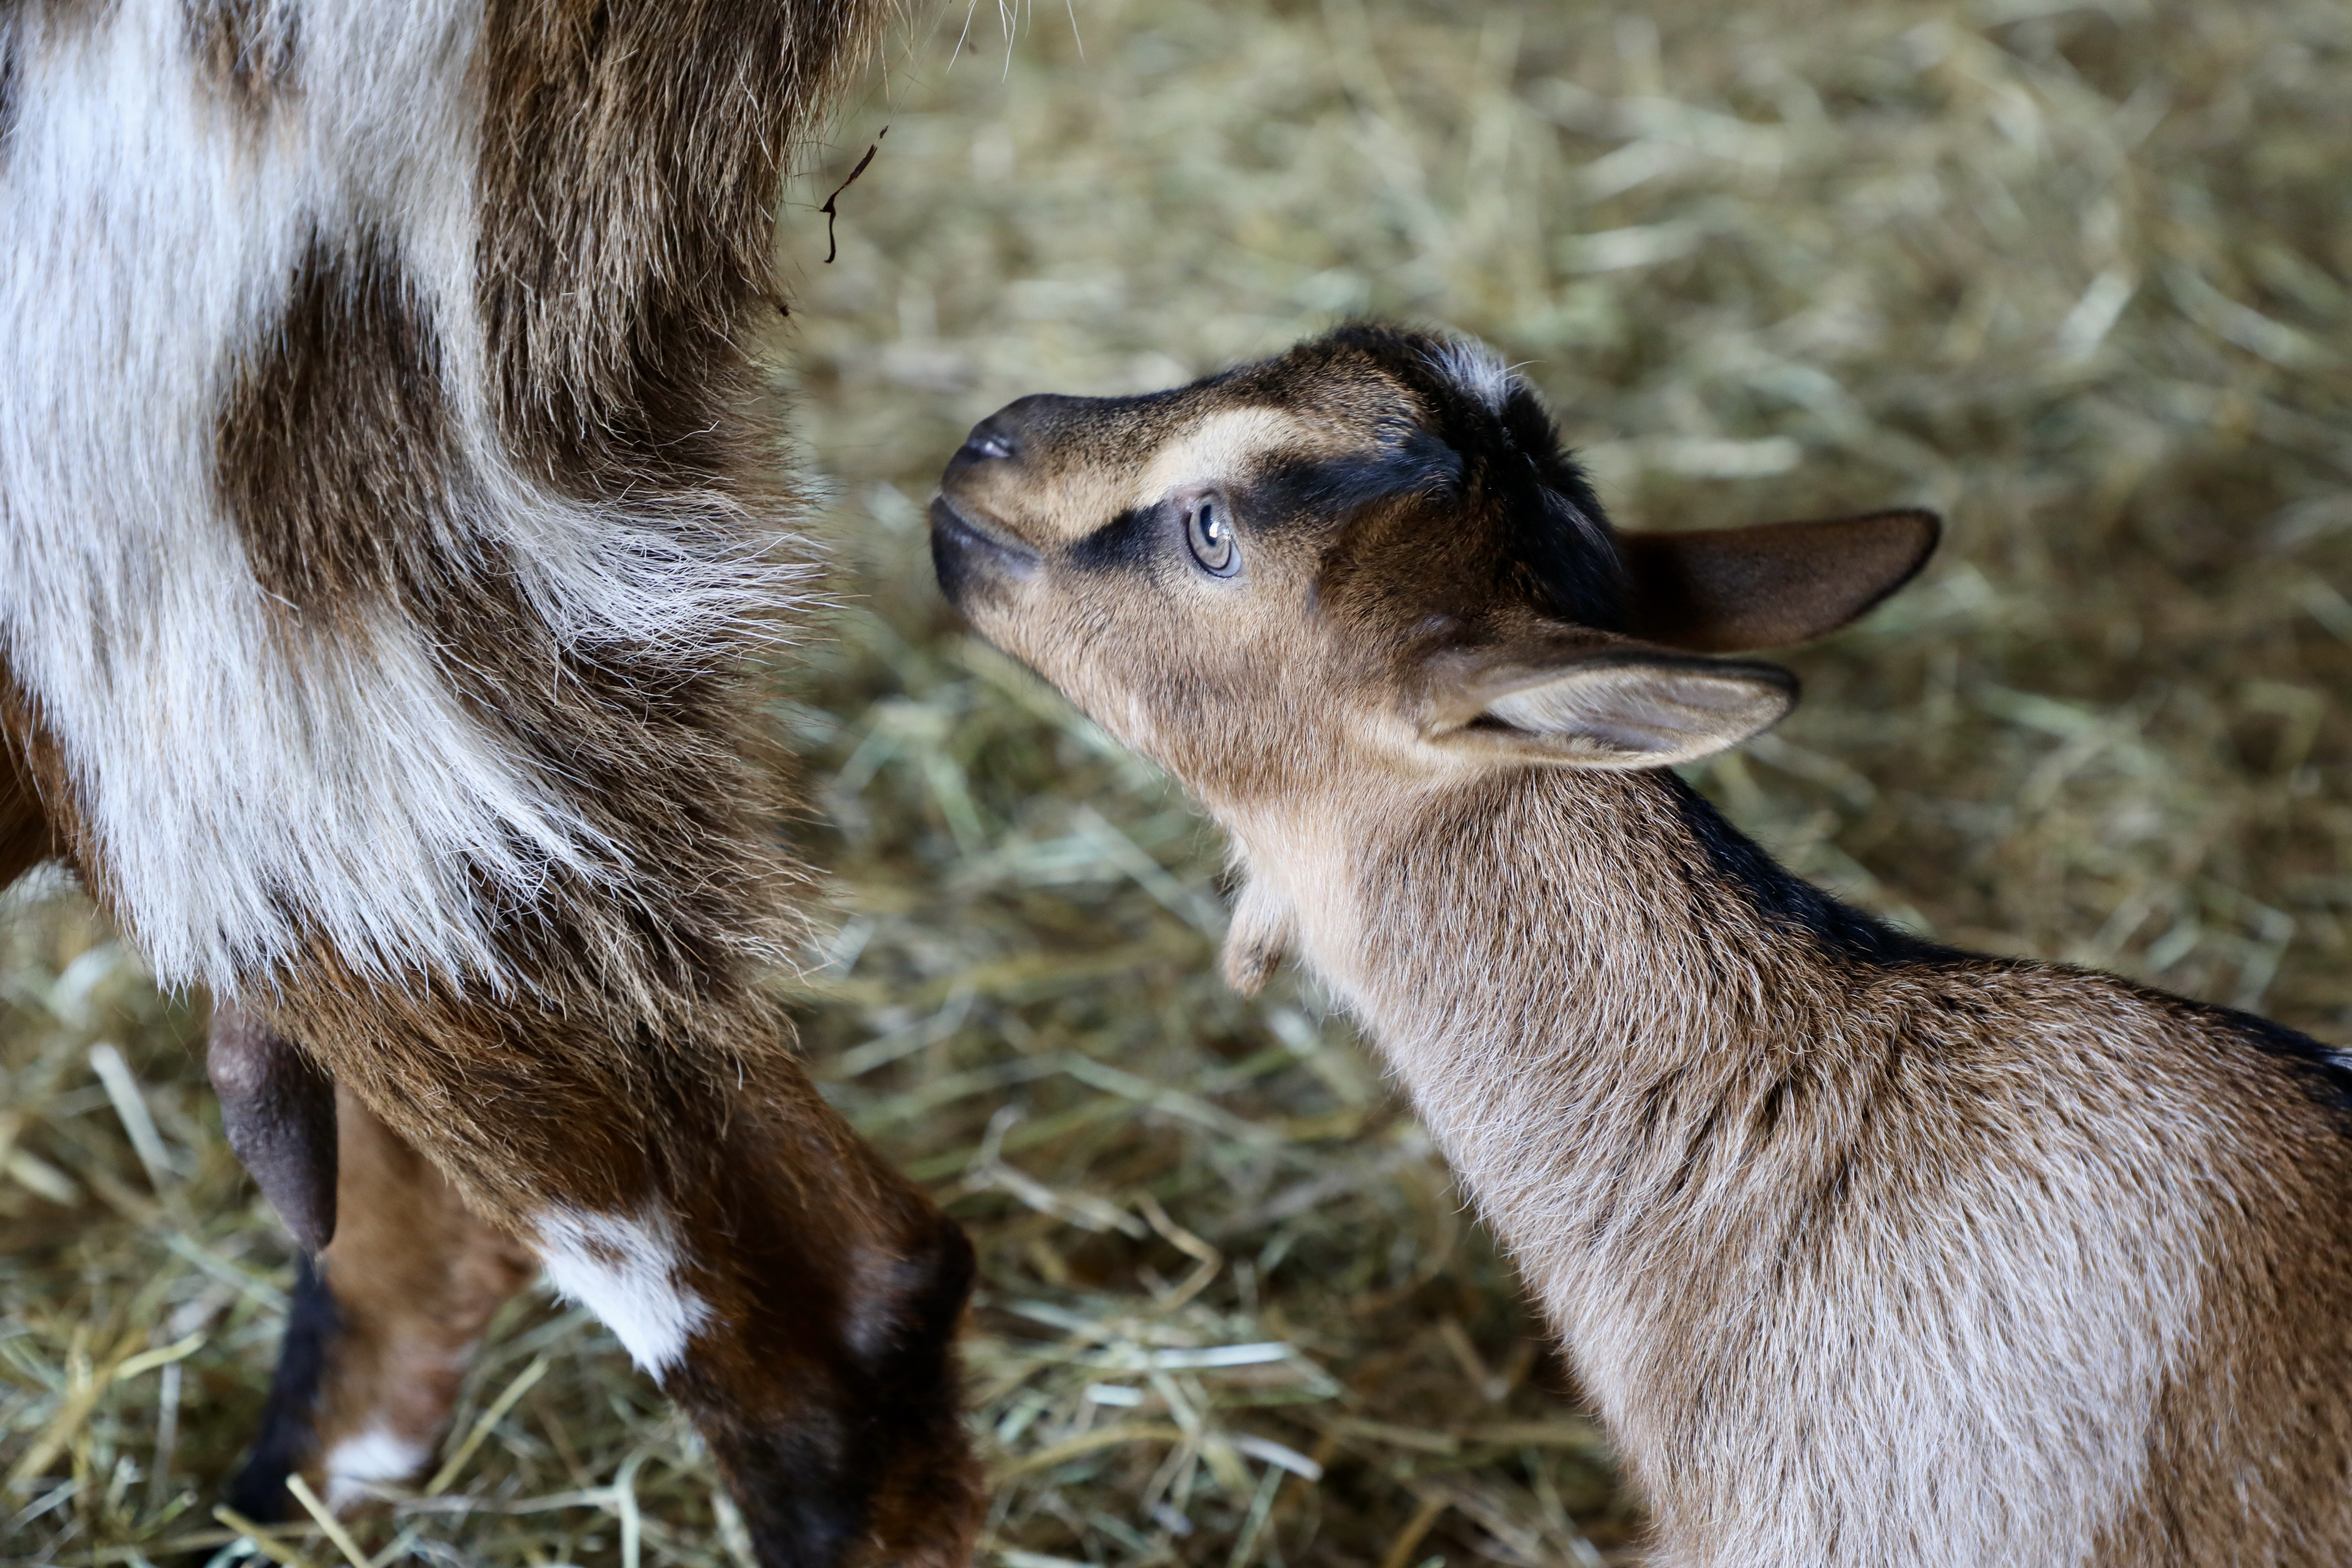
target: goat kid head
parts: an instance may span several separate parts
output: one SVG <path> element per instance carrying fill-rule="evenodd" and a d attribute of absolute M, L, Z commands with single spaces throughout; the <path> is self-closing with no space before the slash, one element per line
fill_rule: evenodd
<path fill-rule="evenodd" d="M 982 421 L 949 463 L 930 514 L 933 557 L 943 590 L 984 637 L 1031 665 L 1123 741 L 1167 768 L 1226 821 L 1381 781 L 1410 786 L 1517 766 L 1633 769 L 1687 763 L 1733 746 L 1776 722 L 1795 702 L 1796 679 L 1777 666 L 1720 654 L 1801 642 L 1844 626 L 1908 579 L 1935 546 L 1937 521 L 1921 510 L 1713 531 L 1618 535 L 1534 392 L 1480 348 L 1426 333 L 1358 324 L 1180 389 L 1129 398 L 1024 397 Z"/>

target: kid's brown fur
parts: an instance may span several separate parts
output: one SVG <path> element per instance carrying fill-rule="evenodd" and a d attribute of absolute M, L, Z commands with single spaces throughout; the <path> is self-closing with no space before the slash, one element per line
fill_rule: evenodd
<path fill-rule="evenodd" d="M 1911 511 L 1722 534 L 1615 535 L 1529 389 L 1477 351 L 1422 334 L 1355 326 L 1269 361 L 1150 398 L 1024 398 L 982 423 L 950 464 L 931 522 L 941 584 L 975 626 L 1184 783 L 1229 831 L 1241 885 L 1224 962 L 1244 990 L 1289 953 L 1314 969 L 1364 1025 L 1535 1289 L 1655 1512 L 1655 1562 L 1697 1565 L 2309 1564 L 2352 1561 L 2352 1074 L 2334 1051 L 2273 1025 L 2085 971 L 1955 952 L 1885 927 L 1782 871 L 1668 769 L 1760 731 L 1794 701 L 1795 680 L 1771 665 L 1706 655 L 1830 632 L 1909 577 L 1935 542 L 1935 520 Z"/>

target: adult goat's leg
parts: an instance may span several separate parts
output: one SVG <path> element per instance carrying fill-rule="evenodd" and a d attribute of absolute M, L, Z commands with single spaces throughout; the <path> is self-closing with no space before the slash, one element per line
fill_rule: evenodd
<path fill-rule="evenodd" d="M 712 829 L 642 863 L 669 873 L 589 886 L 555 872 L 502 927 L 496 979 L 410 973 L 390 983 L 358 972 L 330 942 L 307 940 L 244 998 L 277 1033 L 302 1043 L 343 1092 L 338 1121 L 360 1137 L 375 1121 L 447 1179 L 457 1205 L 543 1258 L 556 1285 L 599 1313 L 703 1431 L 771 1568 L 947 1568 L 968 1561 L 980 1497 L 958 1406 L 952 1339 L 971 1278 L 968 1244 L 919 1190 L 890 1170 L 814 1092 L 735 936 L 757 920 L 751 894 L 773 884 L 723 797 Z M 68 854 L 110 906 L 118 883 L 50 745 L 0 679 L 0 729 L 32 737 L 26 771 Z M 361 1252 L 362 1216 L 382 1205 L 347 1180 L 326 1270 L 336 1297 L 365 1301 L 407 1289 L 401 1277 L 364 1292 L 340 1258 Z M 322 1311 L 309 1321 L 322 1345 L 331 1323 Z"/>
<path fill-rule="evenodd" d="M 680 1250 L 733 1298 L 693 1335 L 667 1386 L 689 1410 L 730 1477 L 763 1562 L 958 1564 L 968 1561 L 982 1498 L 961 1426 L 953 1338 L 972 1282 L 972 1256 L 963 1233 L 857 1139 L 797 1073 L 729 1113 L 712 1182 L 684 1204 Z"/>
<path fill-rule="evenodd" d="M 721 1053 L 701 1029 L 623 1052 L 549 1016 L 328 988 L 290 988 L 287 1024 L 320 1043 L 336 1078 L 451 1175 L 473 1207 L 531 1247 L 560 1290 L 593 1309 L 697 1424 L 726 1474 L 763 1563 L 947 1566 L 967 1561 L 980 1498 L 959 1415 L 952 1339 L 970 1287 L 971 1252 L 961 1234 L 914 1185 L 889 1170 L 824 1101 L 787 1052 Z M 497 1105 L 496 1121 L 442 1112 L 460 1101 Z M 331 1248 L 327 1279 L 341 1284 Z"/>
<path fill-rule="evenodd" d="M 568 1081 L 562 1062 L 578 1042 L 558 1028 L 536 1039 L 535 1063 L 491 1053 L 520 1077 L 495 1090 L 501 1116 L 488 1138 L 415 1111 L 485 1088 L 414 1080 L 435 1062 L 462 1067 L 482 1042 L 462 1042 L 455 1054 L 394 1051 L 391 1072 L 373 1071 L 363 1043 L 356 1076 L 383 1091 L 424 1143 L 464 1173 L 505 1228 L 479 1219 L 434 1166 L 344 1088 L 325 1115 L 298 1110 L 318 1069 L 258 1018 L 225 1006 L 215 1023 L 215 1060 L 247 1153 L 282 1212 L 326 1215 L 333 1238 L 315 1266 L 306 1258 L 262 1435 L 230 1500 L 248 1516 L 284 1516 L 286 1475 L 299 1471 L 339 1507 L 362 1499 L 366 1482 L 410 1482 L 428 1466 L 489 1319 L 535 1272 L 520 1236 L 545 1257 L 558 1286 L 597 1310 L 694 1416 L 728 1474 L 764 1560 L 777 1563 L 961 1562 L 976 1498 L 955 1410 L 950 1343 L 971 1268 L 962 1237 L 915 1189 L 882 1166 L 814 1093 L 790 1057 L 767 1057 L 751 1088 L 693 1069 L 691 1048 L 653 1058 L 647 1106 L 597 1109 L 593 1082 Z M 316 1143 L 320 1124 L 340 1152 L 340 1194 L 317 1199 Z M 465 1026 L 446 1015 L 432 1021 L 446 1039 Z M 353 1006 L 347 999 L 326 1021 L 330 1037 Z"/>
<path fill-rule="evenodd" d="M 339 1509 L 363 1499 L 367 1483 L 410 1483 L 428 1468 L 449 1421 L 464 1377 L 497 1310 L 537 1274 L 537 1260 L 510 1236 L 474 1215 L 439 1173 L 347 1091 L 337 1093 L 332 1131 L 338 1204 L 332 1240 L 319 1256 L 303 1255 L 278 1370 L 255 1448 L 230 1492 L 231 1506 L 259 1521 L 289 1517 L 286 1477 L 298 1472 Z"/>
<path fill-rule="evenodd" d="M 426 1464 L 447 1425 L 461 1379 L 494 1312 L 536 1273 L 536 1260 L 510 1237 L 470 1214 L 445 1178 L 347 1092 L 340 1095 L 309 1056 L 248 1009 L 216 1004 L 206 1068 L 220 1099 L 229 1141 L 300 1246 L 295 1292 L 278 1368 L 251 1456 L 228 1491 L 231 1507 L 265 1522 L 289 1516 L 288 1475 L 299 1472 L 339 1505 L 357 1498 L 357 1482 L 409 1480 Z M 44 793 L 70 815 L 71 798 L 50 768 L 47 792 L 41 787 L 42 738 L 0 666 L 0 888 L 61 848 L 42 805 Z"/>

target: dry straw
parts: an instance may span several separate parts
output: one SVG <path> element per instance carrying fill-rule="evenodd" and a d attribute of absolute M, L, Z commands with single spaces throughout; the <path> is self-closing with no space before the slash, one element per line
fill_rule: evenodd
<path fill-rule="evenodd" d="M 1808 701 L 1790 724 L 1701 781 L 1794 864 L 1876 910 L 1958 942 L 2104 963 L 2341 1038 L 2350 1036 L 2352 528 L 2352 11 L 2336 3 L 1654 5 L 1635 10 L 1089 0 L 1072 22 L 1047 7 L 1010 47 L 985 14 L 950 69 L 957 23 L 908 42 L 795 193 L 785 258 L 800 300 L 786 332 L 808 461 L 832 479 L 843 614 L 777 688 L 775 721 L 808 762 L 808 847 L 832 871 L 836 934 L 796 994 L 828 1092 L 973 1229 L 985 1275 L 968 1350 L 975 1426 L 999 1479 L 985 1560 L 1002 1565 L 1584 1563 L 1612 1560 L 1639 1525 L 1563 1368 L 1370 1060 L 1297 989 L 1244 1005 L 1213 980 L 1217 844 L 1171 790 L 950 622 L 929 587 L 919 509 L 967 424 L 1023 391 L 1129 392 L 1268 350 L 1343 313 L 1444 321 L 1490 339 L 1551 395 L 1622 522 L 1661 528 L 1925 501 L 1953 524 L 1941 563 L 1864 628 L 1798 657 Z M 211 1510 L 256 1414 L 286 1302 L 287 1244 L 228 1157 L 192 1054 L 198 1014 L 153 992 L 77 894 L 48 885 L 17 893 L 0 933 L 0 1554 L 20 1563 L 145 1563 L 239 1539 Z M 256 1548 L 281 1563 L 744 1563 L 746 1540 L 690 1436 L 591 1321 L 532 1298 L 485 1351 L 434 1486 L 354 1520 L 347 1544 L 308 1521 Z M 883 153 L 841 199 L 835 263 L 813 211 L 887 122 Z"/>

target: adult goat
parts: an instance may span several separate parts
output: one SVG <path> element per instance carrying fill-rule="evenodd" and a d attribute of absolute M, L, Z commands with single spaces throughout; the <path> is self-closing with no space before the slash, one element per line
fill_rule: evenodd
<path fill-rule="evenodd" d="M 4 0 L 0 13 L 0 715 L 16 782 L 0 799 L 8 871 L 51 853 L 69 862 L 167 985 L 205 985 L 226 1009 L 215 1061 L 236 1133 L 299 1228 L 322 1238 L 320 1068 L 341 1097 L 346 1219 L 299 1310 L 293 1347 L 273 1429 L 245 1498 L 262 1507 L 290 1464 L 341 1489 L 409 1474 L 427 1458 L 472 1336 L 534 1261 L 612 1327 L 705 1434 L 768 1563 L 950 1563 L 968 1551 L 977 1490 L 957 1415 L 950 1343 L 971 1268 L 961 1235 L 814 1093 L 756 977 L 791 937 L 794 866 L 771 839 L 747 723 L 746 665 L 795 610 L 789 487 L 750 346 L 782 304 L 769 258 L 784 157 L 875 35 L 879 0 Z"/>

